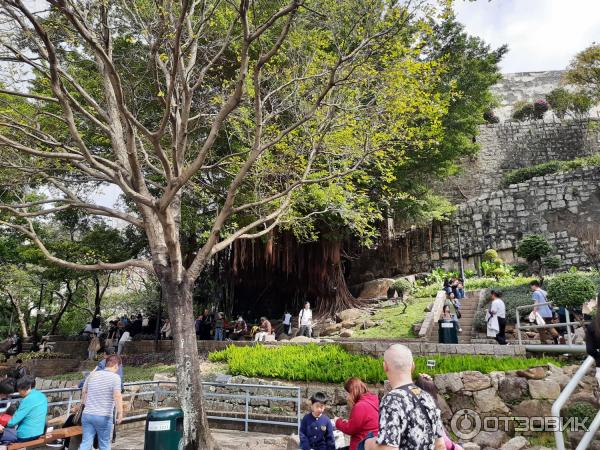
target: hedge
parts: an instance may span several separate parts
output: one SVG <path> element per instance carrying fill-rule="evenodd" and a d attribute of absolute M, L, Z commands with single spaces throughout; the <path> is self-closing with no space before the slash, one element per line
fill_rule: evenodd
<path fill-rule="evenodd" d="M 571 160 L 561 160 L 551 161 L 544 163 L 511 171 L 505 174 L 503 178 L 503 186 L 506 187 L 512 184 L 521 183 L 537 177 L 575 169 L 583 167 L 595 167 L 600 166 L 600 155 L 596 154 L 588 157 L 578 158 Z"/>
<path fill-rule="evenodd" d="M 381 383 L 386 379 L 381 359 L 363 355 L 350 354 L 338 345 L 323 345 L 309 344 L 300 346 L 296 345 L 289 345 L 277 347 L 268 347 L 261 345 L 246 347 L 229 346 L 227 349 L 209 354 L 209 359 L 214 362 L 227 362 L 231 375 L 241 375 L 249 377 L 264 377 L 298 381 L 309 381 L 335 383 L 341 383 L 352 377 L 358 377 L 369 383 Z M 553 358 L 523 358 L 468 355 L 441 355 L 425 357 L 419 356 L 415 357 L 416 373 L 439 374 L 471 370 L 486 373 L 494 371 L 503 371 L 524 369 L 549 363 L 558 364 Z M 427 367 L 427 360 L 436 360 L 435 368 Z"/>

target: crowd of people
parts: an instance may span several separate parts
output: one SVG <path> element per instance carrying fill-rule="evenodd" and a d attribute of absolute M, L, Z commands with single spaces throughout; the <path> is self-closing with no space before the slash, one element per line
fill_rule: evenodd
<path fill-rule="evenodd" d="M 410 349 L 400 344 L 396 344 L 389 347 L 384 356 L 384 369 L 392 389 L 380 400 L 377 395 L 368 391 L 367 387 L 359 378 L 350 378 L 344 385 L 347 396 L 347 403 L 350 411 L 348 420 L 336 417 L 331 419 L 324 413 L 328 400 L 324 393 L 315 393 L 311 398 L 310 412 L 302 420 L 300 428 L 300 450 L 336 450 L 335 429 L 350 436 L 350 444 L 347 450 L 388 450 L 392 448 L 411 450 L 462 450 L 461 446 L 448 437 L 441 419 L 441 413 L 437 403 L 437 389 L 430 376 L 422 374 L 413 382 L 414 361 Z"/>

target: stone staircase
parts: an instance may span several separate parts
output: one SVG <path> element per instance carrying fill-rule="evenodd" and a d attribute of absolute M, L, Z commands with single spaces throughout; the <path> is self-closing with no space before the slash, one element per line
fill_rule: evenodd
<path fill-rule="evenodd" d="M 459 321 L 462 331 L 459 335 L 459 344 L 470 344 L 473 336 L 473 322 L 479 300 L 478 294 L 477 296 L 475 292 L 466 292 L 466 296 L 461 302 L 461 318 Z M 437 319 L 436 317 L 435 324 L 432 328 L 428 338 L 429 342 L 438 342 L 438 332 Z"/>

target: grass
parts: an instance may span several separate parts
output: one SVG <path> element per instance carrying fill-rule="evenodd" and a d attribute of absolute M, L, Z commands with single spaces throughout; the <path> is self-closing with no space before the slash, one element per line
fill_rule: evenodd
<path fill-rule="evenodd" d="M 340 345 L 320 345 L 310 344 L 305 346 L 266 347 L 261 345 L 250 347 L 241 347 L 231 346 L 224 350 L 208 354 L 211 361 L 227 361 L 230 374 L 252 377 L 263 377 L 297 381 L 310 381 L 334 383 L 341 383 L 351 377 L 358 377 L 369 383 L 381 383 L 386 379 L 381 359 L 363 355 L 348 354 Z M 523 369 L 541 365 L 551 362 L 557 365 L 562 363 L 552 358 L 517 358 L 511 357 L 497 358 L 493 356 L 463 355 L 446 355 L 434 357 L 415 357 L 416 373 L 427 373 L 431 375 L 472 370 L 484 373 Z M 430 368 L 426 366 L 428 360 L 436 360 L 436 367 Z"/>
<path fill-rule="evenodd" d="M 170 375 L 175 375 L 175 365 L 170 365 L 158 364 L 160 365 L 144 366 L 139 367 L 127 366 L 124 367 L 124 382 L 130 382 L 152 380 L 155 373 L 166 373 Z M 52 380 L 69 381 L 78 381 L 83 379 L 83 376 L 81 372 L 71 372 L 73 373 L 68 373 L 51 377 Z"/>
<path fill-rule="evenodd" d="M 577 158 L 573 160 L 561 160 L 551 161 L 511 171 L 504 175 L 503 180 L 503 185 L 508 186 L 511 184 L 519 183 L 527 181 L 535 177 L 567 171 L 573 170 L 582 167 L 593 167 L 600 166 L 600 155 L 596 154 L 590 156 Z"/>
<path fill-rule="evenodd" d="M 419 298 L 412 301 L 408 306 L 404 314 L 400 314 L 405 309 L 403 305 L 384 308 L 377 311 L 370 319 L 374 321 L 384 320 L 384 323 L 375 327 L 364 330 L 357 330 L 353 337 L 362 338 L 382 338 L 415 337 L 413 332 L 412 325 L 423 320 L 425 316 L 425 308 L 435 300 L 431 298 L 423 299 Z"/>

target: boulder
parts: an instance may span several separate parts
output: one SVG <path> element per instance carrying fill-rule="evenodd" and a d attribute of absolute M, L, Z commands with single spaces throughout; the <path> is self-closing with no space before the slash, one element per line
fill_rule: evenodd
<path fill-rule="evenodd" d="M 557 399 L 561 392 L 560 385 L 556 381 L 548 380 L 529 380 L 528 382 L 530 395 L 534 399 L 546 399 L 553 400 Z"/>
<path fill-rule="evenodd" d="M 535 399 L 531 400 L 525 400 L 518 404 L 512 407 L 512 417 L 535 417 L 539 416 L 546 417 L 551 415 L 551 406 L 550 402 L 542 400 Z"/>
<path fill-rule="evenodd" d="M 526 379 L 521 377 L 507 377 L 499 381 L 498 386 L 498 391 L 499 395 L 504 401 L 511 402 L 520 400 L 524 397 L 528 395 L 529 389 L 528 384 Z"/>
<path fill-rule="evenodd" d="M 341 323 L 341 328 L 346 329 L 350 329 L 354 328 L 357 324 L 357 322 L 353 320 L 346 320 Z"/>
<path fill-rule="evenodd" d="M 469 409 L 473 410 L 476 408 L 475 403 L 473 397 L 461 392 L 450 396 L 448 403 L 454 413 L 460 410 Z"/>
<path fill-rule="evenodd" d="M 516 372 L 517 376 L 528 379 L 529 380 L 540 380 L 544 378 L 546 374 L 544 368 L 542 367 L 533 367 L 535 368 L 530 368 L 526 370 L 520 370 Z"/>
<path fill-rule="evenodd" d="M 508 408 L 497 394 L 497 390 L 491 386 L 490 388 L 477 391 L 473 392 L 473 397 L 479 411 L 484 413 L 487 412 L 502 412 L 506 413 L 511 410 Z"/>
<path fill-rule="evenodd" d="M 300 447 L 300 440 L 299 435 L 293 434 L 288 437 L 287 450 L 298 450 Z"/>
<path fill-rule="evenodd" d="M 464 388 L 463 381 L 459 373 L 445 373 L 447 374 L 436 375 L 434 378 L 434 382 L 436 386 L 441 393 L 450 392 L 458 392 Z"/>
<path fill-rule="evenodd" d="M 349 329 L 345 329 L 340 333 L 340 337 L 345 338 L 349 338 L 353 336 L 354 332 L 354 330 Z"/>
<path fill-rule="evenodd" d="M 482 448 L 489 447 L 496 449 L 501 448 L 503 444 L 507 442 L 509 438 L 508 434 L 503 431 L 498 430 L 498 431 L 489 432 L 485 431 L 480 432 L 474 437 L 472 441 L 477 444 Z"/>
<path fill-rule="evenodd" d="M 305 336 L 297 336 L 290 339 L 290 342 L 297 343 L 315 343 L 319 342 L 319 339 L 309 338 Z"/>
<path fill-rule="evenodd" d="M 521 436 L 517 436 L 513 438 L 512 438 L 501 447 L 500 450 L 521 450 L 529 445 L 528 441 L 525 437 Z"/>
<path fill-rule="evenodd" d="M 363 321 L 361 325 L 361 329 L 367 329 L 372 328 L 377 326 L 377 324 L 375 321 L 369 320 L 365 320 L 367 321 Z"/>
<path fill-rule="evenodd" d="M 338 313 L 337 315 L 342 323 L 348 321 L 352 321 L 363 318 L 365 314 L 363 310 L 355 308 L 351 308 L 351 309 L 344 310 Z"/>
<path fill-rule="evenodd" d="M 440 409 L 442 420 L 447 421 L 451 420 L 453 413 L 446 400 L 442 395 L 438 394 L 437 397 L 437 402 L 438 408 Z"/>
<path fill-rule="evenodd" d="M 585 433 L 581 431 L 574 431 L 570 432 L 568 438 L 570 442 L 571 446 L 570 448 L 575 449 L 581 441 Z M 600 450 L 600 432 L 597 432 L 594 438 L 587 448 L 589 450 Z"/>
<path fill-rule="evenodd" d="M 340 323 L 336 323 L 338 324 L 330 324 L 324 327 L 322 334 L 324 336 L 328 336 L 337 333 L 342 329 L 342 324 Z"/>
<path fill-rule="evenodd" d="M 464 386 L 464 390 L 469 391 L 477 391 L 489 388 L 491 385 L 491 380 L 489 376 L 485 375 L 480 372 L 476 371 L 466 371 L 462 373 L 462 379 Z"/>
<path fill-rule="evenodd" d="M 464 450 L 481 450 L 481 447 L 477 444 L 473 442 L 467 442 L 461 445 Z"/>
<path fill-rule="evenodd" d="M 391 286 L 395 281 L 394 279 L 386 278 L 365 282 L 359 295 L 359 298 L 368 299 L 374 298 L 387 297 L 387 293 Z"/>

